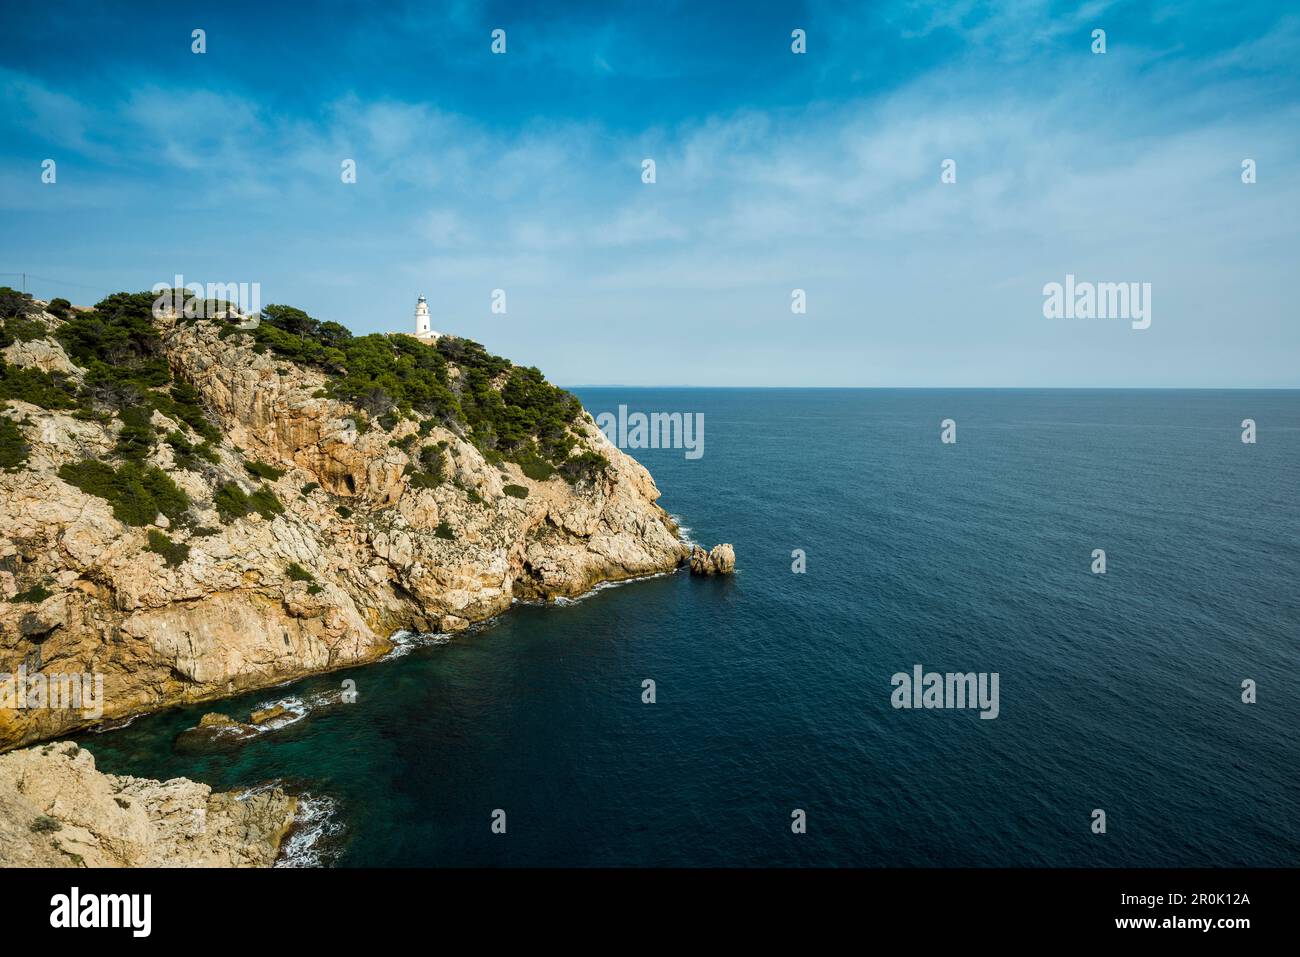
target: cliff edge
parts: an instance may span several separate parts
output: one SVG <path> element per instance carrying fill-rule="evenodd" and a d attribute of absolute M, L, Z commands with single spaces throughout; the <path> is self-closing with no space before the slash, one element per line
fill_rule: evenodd
<path fill-rule="evenodd" d="M 50 678 L 71 675 L 103 676 L 102 700 L 88 708 L 0 707 L 0 750 L 175 704 L 214 699 L 381 657 L 396 630 L 455 631 L 505 610 L 515 599 L 543 600 L 584 592 L 597 583 L 672 570 L 689 555 L 647 469 L 609 443 L 574 397 L 468 341 L 445 335 L 432 345 L 406 336 L 359 336 L 288 307 L 267 307 L 259 327 L 245 331 L 224 320 L 156 313 L 154 294 L 117 294 L 89 309 L 33 301 L 0 289 L 0 672 Z"/>

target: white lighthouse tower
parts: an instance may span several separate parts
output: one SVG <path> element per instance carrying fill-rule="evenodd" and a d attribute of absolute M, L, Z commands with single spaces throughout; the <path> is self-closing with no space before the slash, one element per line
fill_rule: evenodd
<path fill-rule="evenodd" d="M 439 334 L 431 329 L 431 321 L 426 299 L 422 294 L 418 299 L 415 314 L 415 338 L 431 342 L 438 338 Z"/>

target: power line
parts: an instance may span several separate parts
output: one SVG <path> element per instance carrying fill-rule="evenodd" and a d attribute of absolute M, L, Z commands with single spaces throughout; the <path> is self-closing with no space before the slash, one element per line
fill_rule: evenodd
<path fill-rule="evenodd" d="M 26 272 L 0 272 L 0 276 L 22 278 L 22 292 L 26 292 L 26 282 L 28 278 L 61 286 L 71 286 L 84 289 L 88 289 L 98 292 L 103 292 L 106 287 L 59 279 Z"/>

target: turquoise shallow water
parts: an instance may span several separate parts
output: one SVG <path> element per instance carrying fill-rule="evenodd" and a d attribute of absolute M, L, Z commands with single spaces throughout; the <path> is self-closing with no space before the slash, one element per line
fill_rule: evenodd
<path fill-rule="evenodd" d="M 1294 865 L 1300 862 L 1300 744 L 1300 534 L 1300 393 L 1284 392 L 577 389 L 588 409 L 704 412 L 705 456 L 689 462 L 680 450 L 636 451 L 696 540 L 735 543 L 741 572 L 732 580 L 699 580 L 680 574 L 603 590 L 571 606 L 520 607 L 471 633 L 370 666 L 221 704 L 232 715 L 280 697 L 335 693 L 345 677 L 357 682 L 355 704 L 327 704 L 229 754 L 180 754 L 172 740 L 210 707 L 176 709 L 82 740 L 106 771 L 162 777 L 184 774 L 226 789 L 277 779 L 312 793 L 329 833 L 298 858 L 342 865 Z M 974 711 L 906 711 L 890 707 L 891 675 L 920 663 L 930 670 L 999 672 L 1001 716 L 981 721 Z M 957 420 L 958 444 L 940 445 L 939 421 Z M 1257 419 L 1259 444 L 1241 444 L 1239 422 Z M 1107 550 L 1107 575 L 1089 573 L 1091 549 Z M 1108 833 L 1089 833 L 1092 809 L 1107 810 Z M 1241 704 L 1241 679 L 1258 682 L 1258 704 Z M 807 810 L 808 833 L 791 834 L 791 809 Z M 806 550 L 807 573 L 791 574 L 791 550 Z M 657 682 L 657 704 L 641 703 L 642 679 Z M 507 834 L 490 833 L 491 813 L 506 810 Z"/>

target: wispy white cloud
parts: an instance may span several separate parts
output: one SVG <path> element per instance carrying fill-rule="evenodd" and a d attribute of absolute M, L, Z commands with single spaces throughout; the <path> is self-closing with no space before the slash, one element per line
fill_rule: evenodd
<path fill-rule="evenodd" d="M 140 83 L 92 110 L 67 89 L 9 70 L 0 75 L 9 122 L 100 168 L 112 189 L 57 192 L 62 210 L 101 208 L 110 195 L 122 209 L 224 212 L 223 222 L 247 224 L 236 240 L 200 242 L 164 217 L 154 234 L 113 254 L 182 253 L 209 269 L 233 260 L 288 274 L 303 306 L 365 328 L 406 312 L 408 290 L 441 290 L 446 311 L 479 317 L 490 288 L 510 288 L 516 316 L 547 314 L 549 341 L 532 326 L 485 326 L 488 339 L 506 329 L 559 376 L 592 381 L 566 347 L 604 335 L 611 322 L 651 323 L 666 336 L 699 342 L 705 356 L 726 340 L 708 330 L 789 325 L 789 288 L 807 286 L 820 332 L 835 339 L 824 358 L 838 382 L 853 382 L 852 356 L 869 352 L 912 357 L 911 381 L 925 381 L 931 339 L 977 337 L 983 352 L 1005 352 L 1007 370 L 1022 369 L 1041 285 L 1069 269 L 1106 268 L 1117 279 L 1159 277 L 1163 289 L 1201 282 L 1281 314 L 1290 300 L 1260 281 L 1264 266 L 1297 250 L 1300 181 L 1285 172 L 1300 161 L 1300 102 L 1280 78 L 1300 44 L 1297 18 L 1210 57 L 1187 59 L 1125 39 L 1113 56 L 1087 54 L 1087 26 L 1115 10 L 1100 2 L 1046 17 L 1042 3 L 902 8 L 884 18 L 921 43 L 960 32 L 966 51 L 908 80 L 857 96 L 798 105 L 746 105 L 628 129 L 607 117 L 570 114 L 507 124 L 400 97 L 344 92 L 307 111 L 282 112 L 246 93 Z M 545 54 L 616 75 L 660 69 L 613 28 L 588 42 L 569 36 Z M 1157 321 L 1153 335 L 1183 346 L 1206 334 L 1214 303 L 1161 293 L 1181 315 Z M 1034 340 L 1035 372 L 1109 375 L 1105 351 L 1068 350 L 1044 366 Z M 0 204 L 11 210 L 47 209 L 53 198 L 5 167 Z M 813 7 L 827 45 L 877 14 Z M 661 375 L 625 355 L 599 377 L 629 382 Z M 1079 35 L 1079 53 L 1067 64 L 1038 53 L 1039 45 Z M 481 33 L 483 10 L 464 3 L 448 30 Z M 1297 332 L 1266 316 L 1261 326 L 1275 346 L 1295 345 Z M 778 339 L 746 345 L 753 362 L 785 360 Z M 408 29 L 420 13 L 409 7 L 395 21 L 379 14 L 374 30 Z M 1215 358 L 1248 372 L 1244 352 L 1227 338 Z M 1260 162 L 1260 184 L 1243 187 L 1237 173 L 1245 156 Z M 355 187 L 339 182 L 339 163 L 349 157 L 359 164 Z M 645 156 L 656 160 L 658 182 L 642 184 L 639 165 Z M 957 185 L 939 183 L 940 162 L 957 161 Z M 826 58 L 844 63 L 853 51 L 837 49 Z M 704 366 L 687 380 L 709 381 Z"/>

